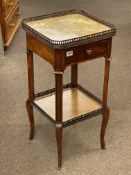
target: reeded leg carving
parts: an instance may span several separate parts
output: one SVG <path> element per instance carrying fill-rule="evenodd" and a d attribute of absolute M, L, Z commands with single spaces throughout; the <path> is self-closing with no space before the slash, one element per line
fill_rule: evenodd
<path fill-rule="evenodd" d="M 60 126 L 61 127 L 57 126 L 56 127 L 56 138 L 57 144 L 58 158 L 58 170 L 62 169 L 61 168 L 62 162 L 62 127 Z M 59 124 L 58 123 L 58 125 L 59 125 Z"/>
<path fill-rule="evenodd" d="M 110 112 L 109 108 L 107 108 L 103 114 L 103 118 L 102 122 L 101 131 L 100 139 L 101 143 L 101 149 L 106 149 L 105 140 L 104 139 L 106 128 L 108 123 Z"/>
<path fill-rule="evenodd" d="M 33 139 L 34 137 L 34 121 L 33 108 L 29 100 L 26 101 L 26 106 L 28 114 L 28 116 L 30 124 L 30 134 L 29 139 Z"/>

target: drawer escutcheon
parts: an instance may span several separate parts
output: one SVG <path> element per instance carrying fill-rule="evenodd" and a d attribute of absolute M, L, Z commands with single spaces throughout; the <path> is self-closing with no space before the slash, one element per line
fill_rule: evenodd
<path fill-rule="evenodd" d="M 73 50 L 68 51 L 66 53 L 66 57 L 70 57 L 73 56 Z"/>

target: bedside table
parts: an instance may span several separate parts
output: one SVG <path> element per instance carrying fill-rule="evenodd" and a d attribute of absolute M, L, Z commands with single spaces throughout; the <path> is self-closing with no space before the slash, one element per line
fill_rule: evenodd
<path fill-rule="evenodd" d="M 60 168 L 62 163 L 62 134 L 63 128 L 81 121 L 91 118 L 102 113 L 103 117 L 100 136 L 101 148 L 105 150 L 105 142 L 104 140 L 105 132 L 109 117 L 109 108 L 107 105 L 107 97 L 108 89 L 109 73 L 111 56 L 111 50 L 112 38 L 115 34 L 116 30 L 114 26 L 89 14 L 84 11 L 78 10 L 71 10 L 67 11 L 44 15 L 42 16 L 34 17 L 23 20 L 22 25 L 26 32 L 27 46 L 28 75 L 28 85 L 29 95 L 28 99 L 26 103 L 30 124 L 30 139 L 33 139 L 34 135 L 34 125 L 33 106 L 34 106 L 56 125 L 56 136 L 58 152 L 58 168 Z M 101 56 L 105 58 L 105 69 L 103 91 L 103 99 L 101 100 L 85 89 L 77 83 L 78 75 L 78 64 L 85 61 L 90 61 L 97 58 L 101 60 Z M 54 69 L 55 79 L 55 88 L 42 92 L 35 94 L 34 89 L 34 82 L 33 59 L 33 52 L 35 53 L 52 65 Z M 67 66 L 71 66 L 71 83 L 63 85 L 63 77 L 64 71 Z"/>

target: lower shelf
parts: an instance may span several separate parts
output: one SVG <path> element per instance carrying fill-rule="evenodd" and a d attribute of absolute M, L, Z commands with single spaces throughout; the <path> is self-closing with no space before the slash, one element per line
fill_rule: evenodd
<path fill-rule="evenodd" d="M 70 87 L 72 86 L 68 84 L 69 85 L 65 85 L 63 91 L 63 126 L 70 125 L 79 121 L 87 119 L 97 115 L 103 112 L 102 104 L 101 101 L 92 94 L 81 87 L 79 84 L 77 88 Z M 37 108 L 51 119 L 54 123 L 56 122 L 55 117 L 55 89 L 52 90 L 42 95 L 42 93 L 36 97 L 34 101 L 32 102 Z"/>

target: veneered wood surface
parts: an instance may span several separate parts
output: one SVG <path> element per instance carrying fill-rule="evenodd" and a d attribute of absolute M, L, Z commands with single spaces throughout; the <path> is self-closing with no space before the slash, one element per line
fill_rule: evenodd
<path fill-rule="evenodd" d="M 70 48 L 65 50 L 65 55 L 64 64 L 67 66 L 71 64 L 77 63 L 89 60 L 94 59 L 98 57 L 106 56 L 108 52 L 109 47 L 108 46 L 110 42 L 111 39 L 108 39 L 99 41 L 91 43 L 90 43 L 83 45 L 75 47 Z M 66 53 L 69 51 L 73 51 L 73 55 L 68 57 L 66 57 Z M 88 51 L 91 51 L 90 55 L 89 53 L 88 55 Z"/>
<path fill-rule="evenodd" d="M 80 115 L 88 113 L 99 109 L 102 108 L 101 104 L 96 101 L 90 97 L 85 94 L 81 91 L 76 88 L 72 88 L 72 89 L 65 90 L 63 93 L 63 122 L 74 118 Z M 53 95 L 43 98 L 36 100 L 35 101 L 36 104 L 41 108 L 49 115 L 55 120 L 55 96 L 53 93 Z"/>
<path fill-rule="evenodd" d="M 27 47 L 42 58 L 48 62 L 53 65 L 55 64 L 55 51 L 39 40 L 33 36 L 28 34 L 27 35 Z"/>
<path fill-rule="evenodd" d="M 20 22 L 19 5 L 19 1 L 17 0 L 1 0 L 0 3 L 0 21 L 2 34 L 4 47 L 7 48 L 10 44 L 15 34 L 17 29 L 18 29 Z"/>
<path fill-rule="evenodd" d="M 5 21 L 5 31 L 6 45 L 10 45 L 6 43 L 10 43 L 10 42 L 12 39 L 18 27 L 20 22 L 19 19 L 19 8 L 18 3 L 14 10 L 10 17 L 9 16 L 8 20 Z"/>
<path fill-rule="evenodd" d="M 9 17 L 10 13 L 15 6 L 18 1 L 16 0 L 3 0 L 4 12 L 5 18 Z"/>

